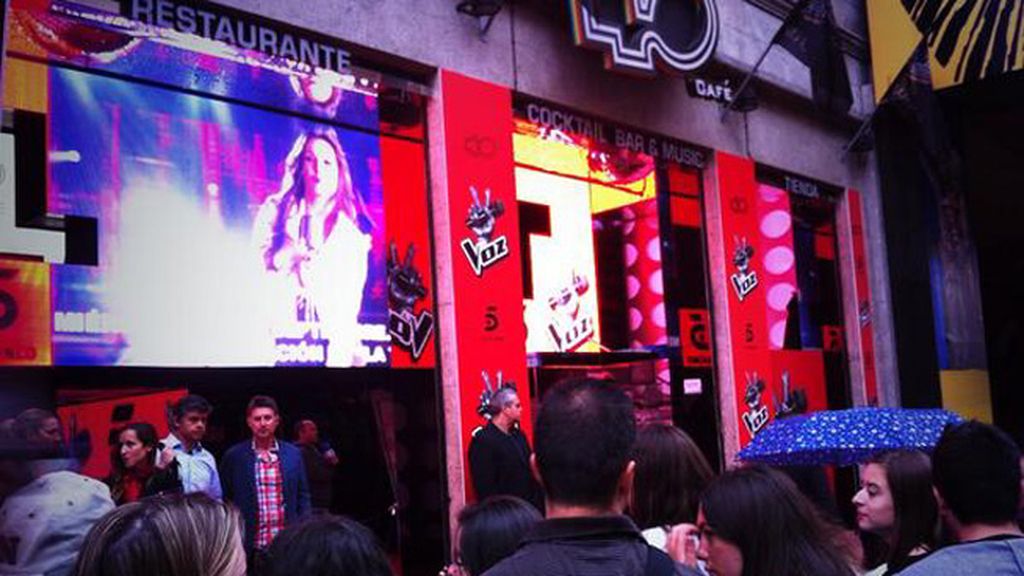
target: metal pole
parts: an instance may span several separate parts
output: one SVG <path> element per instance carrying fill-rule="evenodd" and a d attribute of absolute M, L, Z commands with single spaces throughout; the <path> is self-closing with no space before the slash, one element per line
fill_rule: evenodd
<path fill-rule="evenodd" d="M 736 102 L 741 98 L 744 91 L 753 79 L 757 71 L 775 42 L 775 36 L 772 41 L 763 51 L 754 66 L 745 77 L 735 95 L 723 108 L 720 117 L 720 121 L 724 121 L 727 114 L 731 111 Z M 785 21 L 782 27 L 786 26 Z"/>
<path fill-rule="evenodd" d="M 810 0 L 799 0 L 793 7 L 773 36 L 770 42 L 761 54 L 754 66 L 746 76 L 738 89 L 734 98 L 723 109 L 720 116 L 720 121 L 724 121 L 727 114 L 732 111 L 735 104 L 741 97 L 747 86 L 752 82 L 753 78 L 766 57 L 772 46 L 776 44 L 781 34 L 805 8 Z"/>
<path fill-rule="evenodd" d="M 851 140 L 845 145 L 841 156 L 841 160 L 845 159 L 855 145 L 864 135 L 871 124 L 878 107 L 876 107 L 863 121 Z"/>

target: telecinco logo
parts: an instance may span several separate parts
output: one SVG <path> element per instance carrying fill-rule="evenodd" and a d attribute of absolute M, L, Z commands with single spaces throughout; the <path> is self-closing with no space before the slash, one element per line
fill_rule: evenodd
<path fill-rule="evenodd" d="M 571 0 L 571 14 L 576 44 L 605 51 L 606 67 L 636 73 L 655 74 L 658 68 L 676 72 L 686 72 L 698 68 L 710 58 L 716 48 L 719 30 L 718 12 L 714 0 Z"/>

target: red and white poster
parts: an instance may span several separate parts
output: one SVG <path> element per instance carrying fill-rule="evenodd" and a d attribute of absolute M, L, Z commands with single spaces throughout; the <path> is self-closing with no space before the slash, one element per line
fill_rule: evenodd
<path fill-rule="evenodd" d="M 828 408 L 825 381 L 824 357 L 821 350 L 779 350 L 771 352 L 774 378 L 770 390 L 773 418 L 786 415 L 824 410 Z"/>
<path fill-rule="evenodd" d="M 117 436 L 126 424 L 137 422 L 148 422 L 156 428 L 158 437 L 162 439 L 168 432 L 167 408 L 188 393 L 184 388 L 169 391 L 81 403 L 58 408 L 58 416 L 66 428 L 67 436 L 72 437 L 87 433 L 92 450 L 83 465 L 82 473 L 95 478 L 104 478 L 110 473 L 113 451 L 117 441 Z"/>
<path fill-rule="evenodd" d="M 720 152 L 716 156 L 722 211 L 723 246 L 728 284 L 728 300 L 737 414 L 741 447 L 768 424 L 772 413 L 769 387 L 774 380 L 769 345 L 766 298 L 764 284 L 766 273 L 761 247 L 758 214 L 758 185 L 755 178 L 755 164 L 750 160 Z"/>
<path fill-rule="evenodd" d="M 381 138 L 382 176 L 384 180 L 386 225 L 389 317 L 388 328 L 392 341 L 391 368 L 433 368 L 435 364 L 435 348 L 436 316 L 433 309 L 434 302 L 425 159 L 422 144 L 391 138 Z"/>
<path fill-rule="evenodd" d="M 453 285 L 451 296 L 455 319 L 461 404 L 463 461 L 468 462 L 468 449 L 474 430 L 487 422 L 477 412 L 482 392 L 513 383 L 523 401 L 522 428 L 529 438 L 532 434 L 526 355 L 519 231 L 512 142 L 513 118 L 511 93 L 507 89 L 443 70 L 442 81 L 448 188 L 447 193 Z M 472 499 L 472 483 L 466 479 L 467 499 Z"/>

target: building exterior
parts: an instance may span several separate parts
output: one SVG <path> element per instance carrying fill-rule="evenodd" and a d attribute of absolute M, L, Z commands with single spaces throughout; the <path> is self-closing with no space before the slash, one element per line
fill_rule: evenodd
<path fill-rule="evenodd" d="M 837 1 L 832 6 L 852 103 L 843 113 L 821 111 L 809 68 L 780 45 L 770 48 L 756 76 L 757 108 L 723 112 L 723 105 L 771 43 L 793 6 L 783 1 L 709 0 L 691 17 L 688 37 L 658 22 L 678 6 L 669 1 L 628 3 L 638 24 L 616 27 L 620 2 L 504 2 L 492 21 L 455 10 L 484 3 L 437 0 L 275 2 L 233 0 L 221 6 L 159 0 L 75 3 L 14 1 L 5 73 L 4 105 L 15 109 L 8 151 L 18 155 L 18 209 L 42 198 L 43 212 L 68 217 L 65 238 L 21 213 L 5 252 L 41 261 L 10 264 L 18 277 L 16 299 L 38 315 L 7 327 L 11 365 L 39 364 L 42 369 L 3 368 L 13 378 L 31 374 L 56 402 L 109 377 L 125 388 L 184 386 L 237 403 L 225 390 L 268 391 L 289 398 L 296 413 L 352 396 L 350 415 L 378 432 L 361 445 L 389 487 L 390 515 L 406 515 L 390 542 L 415 574 L 441 557 L 441 542 L 413 542 L 416 531 L 436 531 L 473 496 L 465 456 L 473 431 L 485 422 L 477 410 L 483 394 L 511 381 L 535 403 L 554 380 L 573 375 L 611 375 L 632 393 L 644 421 L 671 421 L 687 430 L 721 467 L 773 417 L 790 411 L 897 404 L 898 393 L 880 193 L 873 153 L 844 152 L 858 125 L 873 109 L 866 59 L 863 4 Z M 605 68 L 610 48 L 592 37 L 601 24 L 622 34 L 652 33 L 684 56 L 629 73 Z M 326 176 L 302 165 L 323 160 L 317 148 L 336 152 L 325 168 L 344 193 L 313 233 L 311 200 L 289 200 L 298 180 L 315 189 Z M 262 301 L 287 303 L 269 340 L 255 321 L 271 315 L 253 294 L 269 275 L 292 286 Z M 25 184 L 22 159 L 35 153 L 47 189 Z M 322 274 L 312 267 L 314 248 L 326 253 L 339 246 Z M 246 250 L 261 256 L 251 266 L 238 264 Z M 531 402 L 525 402 L 523 427 L 529 436 Z"/>

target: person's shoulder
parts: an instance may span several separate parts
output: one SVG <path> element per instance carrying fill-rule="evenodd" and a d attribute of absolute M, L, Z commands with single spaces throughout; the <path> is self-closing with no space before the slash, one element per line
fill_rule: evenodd
<path fill-rule="evenodd" d="M 512 555 L 503 559 L 484 572 L 482 576 L 518 576 L 524 574 L 538 574 L 542 573 L 532 568 L 536 568 L 535 553 L 528 547 L 517 549 Z"/>
<path fill-rule="evenodd" d="M 945 574 L 957 574 L 957 569 L 953 566 L 949 565 L 949 557 L 951 553 L 954 560 L 957 555 L 955 551 L 951 551 L 951 547 L 931 552 L 928 556 L 896 573 L 901 576 L 926 576 L 934 574 L 940 575 Z"/>
<path fill-rule="evenodd" d="M 251 440 L 245 440 L 237 443 L 228 448 L 224 453 L 222 459 L 226 463 L 235 459 L 243 457 L 247 450 L 251 448 Z"/>
<path fill-rule="evenodd" d="M 286 454 L 292 457 L 301 457 L 301 448 L 294 444 L 290 442 L 282 440 L 278 440 L 278 449 L 281 454 Z"/>
<path fill-rule="evenodd" d="M 46 510 L 48 515 L 53 516 L 53 512 L 59 512 L 63 515 L 96 519 L 114 508 L 109 487 L 101 481 L 69 471 L 62 471 L 47 474 L 35 480 L 9 496 L 4 503 L 4 511 L 15 517 L 11 511 L 19 509 Z"/>
<path fill-rule="evenodd" d="M 486 425 L 479 429 L 474 431 L 471 437 L 470 444 L 471 446 L 475 445 L 479 445 L 488 441 L 491 437 L 490 426 Z"/>
<path fill-rule="evenodd" d="M 923 559 L 898 572 L 898 576 L 924 576 L 972 573 L 996 573 L 997 567 L 1010 560 L 1014 555 L 1011 547 L 1024 551 L 1024 537 L 1004 540 L 986 540 L 952 545 L 933 552 Z"/>

